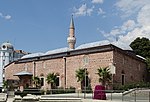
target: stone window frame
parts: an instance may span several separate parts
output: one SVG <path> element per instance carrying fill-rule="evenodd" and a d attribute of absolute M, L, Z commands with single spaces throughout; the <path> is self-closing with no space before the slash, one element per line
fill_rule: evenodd
<path fill-rule="evenodd" d="M 46 62 L 44 61 L 42 61 L 42 66 L 45 70 L 46 66 Z"/>
<path fill-rule="evenodd" d="M 89 64 L 89 56 L 88 55 L 84 55 L 82 59 L 83 63 L 83 65 L 85 65 Z"/>
<path fill-rule="evenodd" d="M 139 72 L 141 69 L 141 64 L 139 62 L 138 67 Z"/>
<path fill-rule="evenodd" d="M 28 69 L 28 64 L 26 63 L 24 63 L 24 70 L 27 71 Z"/>

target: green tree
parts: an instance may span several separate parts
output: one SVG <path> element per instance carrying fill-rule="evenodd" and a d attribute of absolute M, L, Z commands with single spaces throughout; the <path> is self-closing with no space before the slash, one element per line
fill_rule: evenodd
<path fill-rule="evenodd" d="M 148 58 L 146 57 L 150 58 L 150 40 L 149 39 L 144 37 L 142 38 L 139 37 L 137 38 L 132 42 L 131 42 L 130 46 L 136 54 L 141 56 L 145 58 Z"/>
<path fill-rule="evenodd" d="M 32 78 L 33 83 L 37 89 L 38 86 L 39 88 L 40 86 L 41 81 L 40 78 L 38 76 L 36 76 Z"/>
<path fill-rule="evenodd" d="M 99 71 L 95 74 L 98 74 L 99 78 L 99 82 L 101 82 L 101 84 L 105 86 L 107 82 L 108 83 L 111 81 L 112 75 L 110 72 L 110 69 L 108 67 L 104 67 L 104 68 L 101 67 L 96 70 Z"/>
<path fill-rule="evenodd" d="M 133 42 L 131 42 L 130 46 L 136 54 L 137 54 L 145 58 L 146 58 L 147 68 L 147 69 L 150 73 L 150 40 L 147 38 L 142 37 L 144 38 L 138 38 L 140 37 L 136 38 Z"/>
<path fill-rule="evenodd" d="M 87 76 L 88 75 L 88 71 L 85 69 L 81 69 L 83 68 L 76 70 L 76 74 L 77 82 L 80 82 L 81 86 L 81 89 L 84 89 L 85 83 L 85 74 Z"/>
<path fill-rule="evenodd" d="M 56 87 L 57 77 L 58 75 L 54 73 L 50 73 L 47 75 L 47 79 L 46 80 L 48 84 L 51 84 L 51 89 L 55 89 Z"/>
<path fill-rule="evenodd" d="M 3 81 L 3 87 L 4 89 L 8 88 L 8 83 L 5 79 L 5 81 Z"/>

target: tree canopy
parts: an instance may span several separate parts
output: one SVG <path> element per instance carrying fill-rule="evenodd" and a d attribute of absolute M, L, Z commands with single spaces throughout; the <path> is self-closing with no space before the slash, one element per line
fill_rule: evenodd
<path fill-rule="evenodd" d="M 36 76 L 32 78 L 33 84 L 36 86 L 34 87 L 39 87 L 41 82 L 40 78 L 37 76 Z"/>
<path fill-rule="evenodd" d="M 149 39 L 144 37 L 142 38 L 139 37 L 137 38 L 132 42 L 131 42 L 130 46 L 136 54 L 141 56 L 145 58 L 150 58 L 150 40 Z"/>
<path fill-rule="evenodd" d="M 137 54 L 145 58 L 146 58 L 147 68 L 150 73 L 150 40 L 149 39 L 144 37 L 142 38 L 138 38 L 140 37 L 136 38 L 133 42 L 131 42 L 130 46 L 136 54 Z"/>
<path fill-rule="evenodd" d="M 76 70 L 76 74 L 77 82 L 80 82 L 81 84 L 81 88 L 82 90 L 85 85 L 84 81 L 85 83 L 85 74 L 87 76 L 88 75 L 88 71 L 85 69 L 79 68 L 81 69 Z"/>
<path fill-rule="evenodd" d="M 56 87 L 57 77 L 58 76 L 57 73 L 48 73 L 46 80 L 48 84 L 51 84 L 51 88 L 54 89 Z"/>
<path fill-rule="evenodd" d="M 95 73 L 99 76 L 99 82 L 103 83 L 101 84 L 105 86 L 105 85 L 108 81 L 109 84 L 110 80 L 111 82 L 112 76 L 110 72 L 110 69 L 107 67 L 103 67 L 105 68 L 101 67 L 96 70 L 99 72 Z"/>

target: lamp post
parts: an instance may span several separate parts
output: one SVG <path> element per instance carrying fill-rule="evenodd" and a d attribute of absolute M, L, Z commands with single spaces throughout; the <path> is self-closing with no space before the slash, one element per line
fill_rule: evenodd
<path fill-rule="evenodd" d="M 84 69 L 85 73 L 84 79 L 85 81 L 84 94 L 84 98 L 86 98 L 86 89 L 87 81 L 86 83 L 87 79 L 87 69 L 88 67 L 87 66 L 89 62 L 89 58 L 88 55 L 84 55 L 83 60 Z"/>
<path fill-rule="evenodd" d="M 115 64 L 117 63 L 110 63 L 109 65 L 110 71 L 112 75 L 112 86 L 113 84 L 113 80 L 114 82 L 113 75 L 116 74 L 116 68 Z"/>
<path fill-rule="evenodd" d="M 86 78 L 87 74 L 86 76 L 87 70 L 85 67 L 85 77 L 84 75 L 85 79 L 84 77 L 85 82 L 84 91 L 84 100 L 86 97 L 86 83 L 87 85 L 86 81 L 87 79 Z"/>

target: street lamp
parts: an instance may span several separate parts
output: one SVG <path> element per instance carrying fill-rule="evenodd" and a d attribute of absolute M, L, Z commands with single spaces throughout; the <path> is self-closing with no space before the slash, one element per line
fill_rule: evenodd
<path fill-rule="evenodd" d="M 110 71 L 112 75 L 112 86 L 113 84 L 113 75 L 116 74 L 116 68 L 115 63 L 110 63 L 109 65 Z"/>
<path fill-rule="evenodd" d="M 85 97 L 86 93 L 86 89 L 87 81 L 86 83 L 87 79 L 87 66 L 89 62 L 89 58 L 88 55 L 84 55 L 83 60 L 84 69 L 85 73 L 84 71 L 85 75 L 84 78 L 85 82 L 84 93 L 84 98 L 86 98 L 86 95 Z"/>
<path fill-rule="evenodd" d="M 85 79 L 83 80 L 85 80 L 84 93 L 84 98 L 86 98 L 86 85 L 87 83 L 86 82 L 87 78 L 86 80 L 87 73 L 87 69 L 86 68 L 84 69 L 85 73 L 85 77 L 84 75 Z"/>

